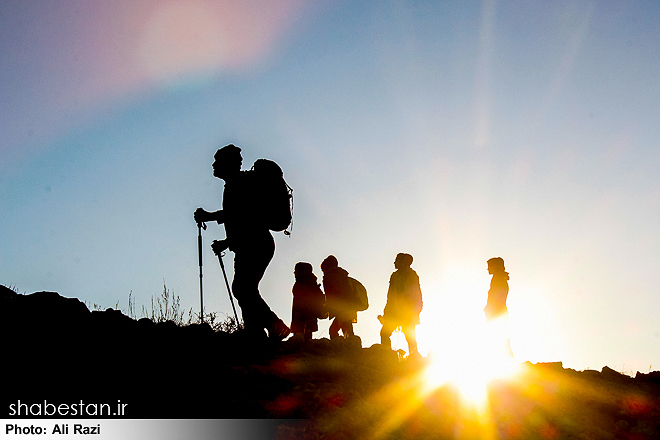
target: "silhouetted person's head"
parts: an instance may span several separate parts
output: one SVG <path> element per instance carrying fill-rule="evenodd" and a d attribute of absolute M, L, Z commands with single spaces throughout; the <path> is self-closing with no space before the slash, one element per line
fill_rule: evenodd
<path fill-rule="evenodd" d="M 327 271 L 332 269 L 338 267 L 338 260 L 333 255 L 329 255 L 321 264 L 321 268 L 323 272 L 327 272 Z"/>
<path fill-rule="evenodd" d="M 500 257 L 495 257 L 488 260 L 487 261 L 488 269 L 488 273 L 490 274 L 501 273 L 505 272 L 504 260 Z"/>
<path fill-rule="evenodd" d="M 396 269 L 404 269 L 408 268 L 412 265 L 413 259 L 412 255 L 405 253 L 399 253 L 396 257 L 394 263 L 394 265 Z"/>
<path fill-rule="evenodd" d="M 217 150 L 214 156 L 213 169 L 213 176 L 226 180 L 240 173 L 242 162 L 241 149 L 232 144 L 230 144 Z"/>
<path fill-rule="evenodd" d="M 308 276 L 313 274 L 313 268 L 311 264 L 306 262 L 297 262 L 294 268 L 294 274 L 297 280 L 298 279 L 308 277 Z"/>

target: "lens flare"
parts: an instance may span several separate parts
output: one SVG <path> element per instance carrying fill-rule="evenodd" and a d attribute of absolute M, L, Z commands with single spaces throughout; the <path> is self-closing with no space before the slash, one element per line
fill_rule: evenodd
<path fill-rule="evenodd" d="M 507 336 L 508 320 L 504 317 L 487 323 L 483 322 L 479 325 L 470 329 L 464 329 L 460 336 L 460 340 L 453 344 L 452 350 L 448 351 L 446 345 L 444 353 L 437 353 L 432 350 L 429 354 L 430 362 L 424 373 L 426 385 L 430 390 L 441 386 L 448 385 L 456 388 L 466 403 L 483 409 L 487 403 L 487 387 L 490 382 L 499 379 L 511 378 L 518 370 L 518 365 L 512 357 Z"/>

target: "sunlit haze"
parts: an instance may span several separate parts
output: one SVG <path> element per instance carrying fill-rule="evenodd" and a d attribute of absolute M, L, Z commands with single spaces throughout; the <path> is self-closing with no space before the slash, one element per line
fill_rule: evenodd
<path fill-rule="evenodd" d="M 382 314 L 396 253 L 410 253 L 420 279 L 424 305 L 417 330 L 421 355 L 444 361 L 434 375 L 438 383 L 462 380 L 454 373 L 497 363 L 484 357 L 483 313 L 490 281 L 485 260 L 500 255 L 509 273 L 509 332 L 515 363 L 561 361 L 567 368 L 600 370 L 604 365 L 630 374 L 660 369 L 660 297 L 656 283 L 660 257 L 660 80 L 660 3 L 651 1 L 399 2 L 210 1 L 33 1 L 0 4 L 0 282 L 26 294 L 47 289 L 95 305 L 127 309 L 130 294 L 138 311 L 166 288 L 180 297 L 182 308 L 198 312 L 200 303 L 195 208 L 220 209 L 224 181 L 213 177 L 211 166 L 216 149 L 231 142 L 243 148 L 244 169 L 260 157 L 277 161 L 294 193 L 294 220 L 291 238 L 276 232 L 276 254 L 260 286 L 265 300 L 285 322 L 290 322 L 294 263 L 308 261 L 321 280 L 320 262 L 330 254 L 368 289 L 370 309 L 359 313 L 355 331 L 366 348 L 380 341 L 377 315 Z M 211 223 L 204 233 L 204 307 L 222 318 L 233 314 L 218 262 L 208 245 L 225 236 L 223 227 Z M 329 320 L 322 320 L 314 337 L 328 337 Z M 407 349 L 402 333 L 392 335 L 393 347 Z M 232 278 L 232 254 L 223 260 Z"/>

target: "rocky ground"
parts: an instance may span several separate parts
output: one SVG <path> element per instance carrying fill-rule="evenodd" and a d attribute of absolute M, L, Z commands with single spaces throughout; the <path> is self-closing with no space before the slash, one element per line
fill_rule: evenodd
<path fill-rule="evenodd" d="M 0 321 L 4 369 L 2 401 L 2 418 L 11 418 L 7 408 L 17 402 L 126 402 L 126 418 L 266 418 L 280 420 L 277 437 L 297 439 L 508 438 L 517 439 L 660 439 L 660 371 L 628 377 L 605 366 L 601 371 L 577 371 L 563 368 L 561 363 L 524 365 L 517 377 L 490 384 L 488 405 L 482 408 L 466 403 L 450 384 L 431 390 L 423 378 L 427 359 L 408 360 L 378 345 L 362 349 L 359 338 L 304 341 L 294 338 L 278 344 L 249 342 L 241 332 L 227 333 L 213 331 L 210 326 L 197 324 L 181 327 L 171 322 L 155 323 L 147 319 L 134 320 L 115 310 L 91 311 L 78 300 L 47 291 L 21 295 L 0 286 Z"/>

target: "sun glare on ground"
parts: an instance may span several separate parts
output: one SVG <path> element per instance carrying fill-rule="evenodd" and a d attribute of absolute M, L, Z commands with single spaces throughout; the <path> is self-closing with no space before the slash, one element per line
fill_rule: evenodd
<path fill-rule="evenodd" d="M 429 353 L 430 362 L 425 372 L 426 385 L 431 389 L 446 385 L 454 386 L 459 392 L 464 401 L 479 408 L 483 408 L 487 402 L 487 386 L 493 380 L 509 378 L 516 374 L 519 366 L 509 353 L 505 341 L 505 332 L 506 324 L 505 319 L 487 323 L 483 322 L 469 331 L 461 335 L 460 342 L 456 341 L 451 350 L 438 353 L 432 350 Z"/>

